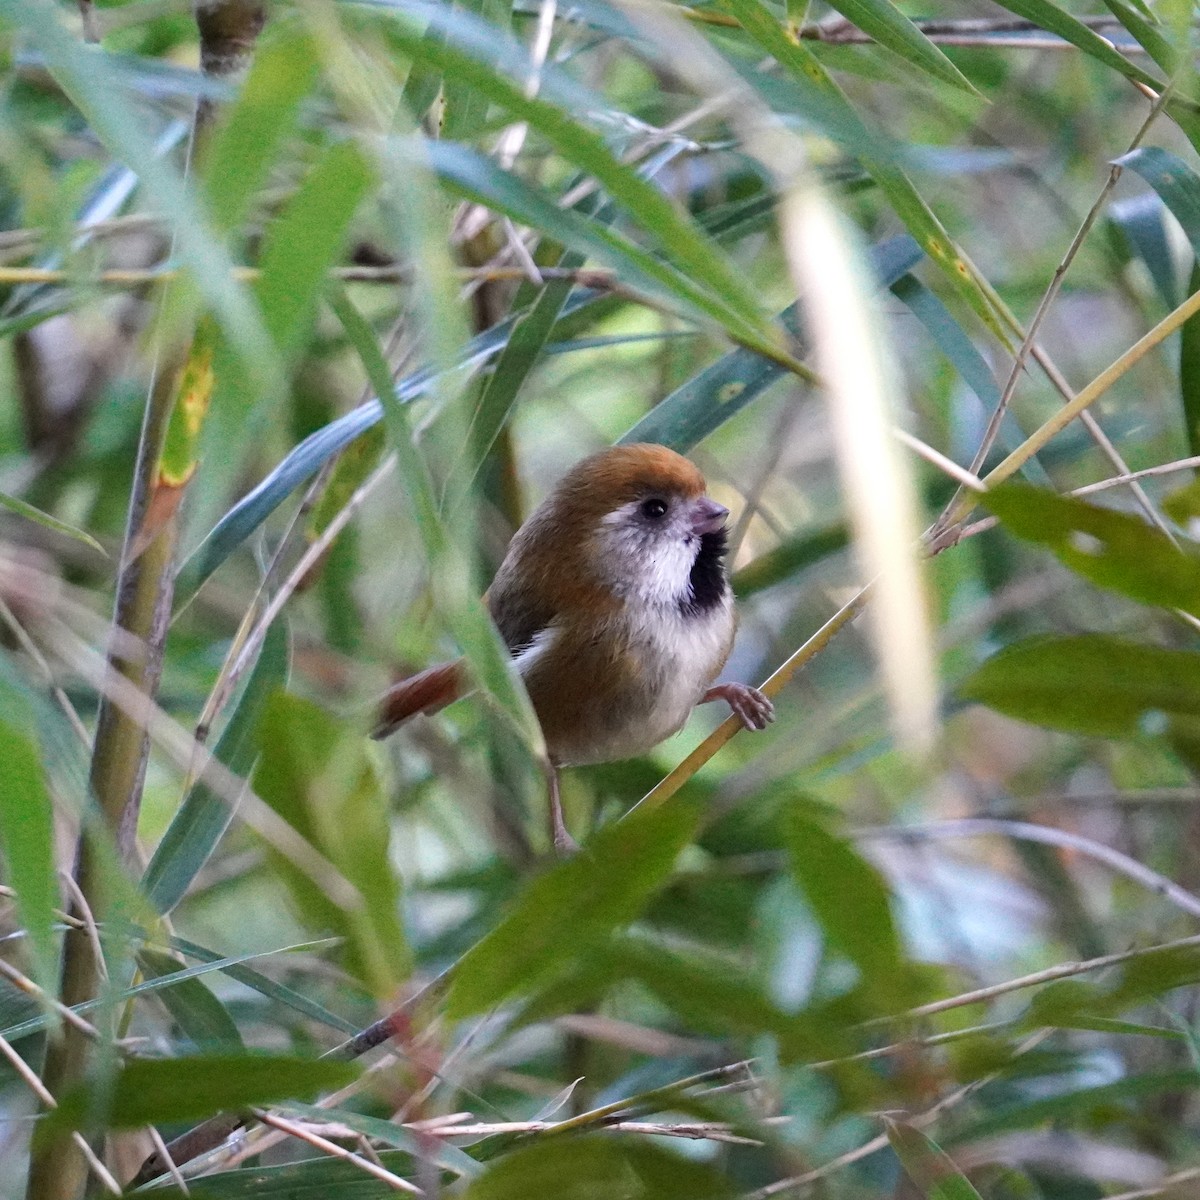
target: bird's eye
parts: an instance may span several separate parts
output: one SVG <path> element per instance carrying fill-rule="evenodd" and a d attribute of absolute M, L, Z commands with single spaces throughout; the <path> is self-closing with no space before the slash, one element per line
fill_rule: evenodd
<path fill-rule="evenodd" d="M 664 500 L 657 498 L 652 498 L 643 502 L 640 507 L 641 514 L 648 518 L 657 520 L 664 516 L 667 512 L 668 506 Z"/>

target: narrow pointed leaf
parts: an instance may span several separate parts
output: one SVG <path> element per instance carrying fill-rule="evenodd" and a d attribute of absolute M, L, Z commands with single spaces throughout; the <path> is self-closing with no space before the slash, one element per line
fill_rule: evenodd
<path fill-rule="evenodd" d="M 863 150 L 858 157 L 917 243 L 944 273 L 958 292 L 1003 344 L 1008 345 L 1008 337 L 998 321 L 991 302 L 946 230 L 900 166 Z M 720 7 L 735 16 L 749 35 L 805 86 L 814 86 L 832 103 L 853 110 L 841 89 L 810 50 L 787 37 L 778 21 L 756 0 L 719 0 Z M 755 75 L 747 75 L 747 81 L 761 87 Z"/>
<path fill-rule="evenodd" d="M 980 94 L 942 51 L 888 0 L 831 0 L 831 6 L 851 22 L 878 42 L 927 74 L 975 96 Z"/>
<path fill-rule="evenodd" d="M 619 439 L 624 444 L 647 442 L 664 444 L 684 454 L 762 394 L 766 389 L 789 373 L 786 368 L 742 347 L 728 353 L 666 397 Z M 868 257 L 881 286 L 889 286 L 919 262 L 924 253 L 909 236 L 900 236 L 873 246 Z M 778 322 L 793 333 L 794 339 L 800 342 L 799 304 L 792 304 L 779 315 Z M 803 354 L 802 345 L 794 353 Z"/>
<path fill-rule="evenodd" d="M 53 531 L 64 535 L 82 543 L 106 555 L 104 548 L 96 539 L 81 529 L 62 521 L 16 497 L 0 492 L 0 507 Z"/>
<path fill-rule="evenodd" d="M 208 860 L 234 815 L 228 803 L 203 782 L 197 782 L 189 791 L 155 851 L 143 877 L 142 888 L 157 912 L 168 913 L 183 897 L 198 872 Z M 270 695 L 286 682 L 288 667 L 288 636 L 285 622 L 277 621 L 269 629 L 245 688 L 216 745 L 213 757 L 237 777 L 248 777 L 254 763 L 256 727 Z"/>

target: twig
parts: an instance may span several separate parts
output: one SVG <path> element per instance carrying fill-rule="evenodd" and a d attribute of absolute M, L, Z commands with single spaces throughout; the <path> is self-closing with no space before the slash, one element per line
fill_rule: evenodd
<path fill-rule="evenodd" d="M 1200 1168 L 1191 1168 L 1159 1180 L 1153 1187 L 1125 1192 L 1109 1196 L 1106 1200 L 1151 1200 L 1155 1198 L 1167 1196 L 1177 1185 L 1194 1181 L 1200 1180 Z"/>
<path fill-rule="evenodd" d="M 732 715 L 720 725 L 647 794 L 627 811 L 621 819 L 628 819 L 641 808 L 652 810 L 664 804 L 744 727 L 740 720 Z M 800 669 L 825 649 L 837 634 L 862 611 L 869 597 L 869 587 L 863 587 L 778 668 L 761 687 L 768 697 L 774 698 Z"/>
<path fill-rule="evenodd" d="M 1192 936 L 1143 948 L 1120 952 L 1087 960 L 1063 963 L 1014 979 L 915 1007 L 895 1018 L 886 1017 L 874 1019 L 871 1024 L 898 1019 L 908 1021 L 971 1005 L 986 1003 L 1001 996 L 1043 984 L 1120 964 L 1151 955 L 1175 950 L 1200 947 L 1200 936 Z"/>
<path fill-rule="evenodd" d="M 327 1155 L 346 1161 L 365 1173 L 385 1183 L 395 1190 L 422 1197 L 426 1193 L 414 1184 L 390 1172 L 371 1161 L 321 1136 L 302 1124 L 291 1121 L 270 1111 L 256 1110 L 255 1115 L 260 1122 L 277 1129 L 320 1150 Z"/>
<path fill-rule="evenodd" d="M 1070 849 L 1099 861 L 1168 899 L 1178 907 L 1194 916 L 1200 916 L 1200 899 L 1168 878 L 1152 870 L 1133 858 L 1092 839 L 1064 830 L 1023 821 L 1000 818 L 969 818 L 916 825 L 866 828 L 855 831 L 853 835 L 858 840 L 929 840 L 998 835 Z"/>
<path fill-rule="evenodd" d="M 1011 368 L 999 401 L 990 419 L 970 467 L 971 474 L 978 473 L 993 446 L 1030 352 L 1033 348 L 1042 323 L 1061 287 L 1066 274 L 1121 176 L 1122 168 L 1115 164 L 1110 168 L 1109 176 L 1068 247 L 1028 326 Z M 1170 97 L 1172 88 L 1168 85 L 1156 100 L 1129 145 L 1127 153 L 1135 150 L 1147 134 Z M 947 514 L 956 508 L 957 496 L 947 508 Z"/>
<path fill-rule="evenodd" d="M 70 284 L 82 286 L 110 286 L 137 287 L 177 280 L 183 273 L 181 268 L 164 265 L 150 268 L 110 268 L 87 274 L 56 268 L 0 266 L 0 284 Z M 335 268 L 329 272 L 330 276 L 348 282 L 387 284 L 407 284 L 413 280 L 413 269 L 402 265 L 386 266 L 351 266 Z M 591 289 L 608 289 L 617 277 L 611 268 L 589 267 L 572 269 L 547 267 L 537 269 L 542 280 L 571 280 Z M 527 265 L 456 268 L 454 273 L 461 279 L 480 282 L 521 281 L 529 278 Z M 253 282 L 261 278 L 261 269 L 242 265 L 233 270 L 232 277 L 240 282 Z"/>

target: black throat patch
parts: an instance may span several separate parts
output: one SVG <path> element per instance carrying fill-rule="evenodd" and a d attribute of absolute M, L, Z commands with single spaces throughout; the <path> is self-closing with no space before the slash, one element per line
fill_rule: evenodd
<path fill-rule="evenodd" d="M 699 548 L 689 574 L 689 586 L 687 592 L 680 602 L 681 608 L 688 612 L 705 612 L 720 604 L 725 597 L 728 586 L 724 564 L 724 560 L 727 550 L 727 536 L 725 530 L 721 530 L 701 535 Z"/>

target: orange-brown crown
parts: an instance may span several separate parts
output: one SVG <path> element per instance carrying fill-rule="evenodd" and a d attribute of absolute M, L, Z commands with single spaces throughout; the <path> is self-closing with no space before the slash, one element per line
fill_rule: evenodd
<path fill-rule="evenodd" d="M 651 444 L 633 444 L 606 449 L 579 462 L 563 479 L 556 490 L 556 498 L 581 514 L 585 511 L 599 514 L 658 491 L 690 499 L 704 494 L 706 484 L 702 473 L 686 458 L 664 446 Z"/>

